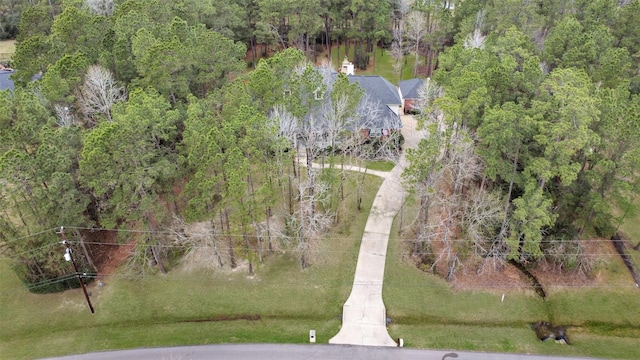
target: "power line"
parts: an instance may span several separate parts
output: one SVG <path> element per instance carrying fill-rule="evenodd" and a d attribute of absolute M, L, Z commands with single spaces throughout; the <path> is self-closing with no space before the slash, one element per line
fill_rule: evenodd
<path fill-rule="evenodd" d="M 104 228 L 86 227 L 70 226 L 65 229 L 84 230 L 92 232 L 114 232 L 123 233 L 146 234 L 168 235 L 175 236 L 180 233 L 173 230 L 152 230 L 130 229 Z M 589 239 L 561 239 L 544 239 L 541 243 L 554 242 L 610 242 L 619 240 L 614 240 L 601 238 Z M 2 244 L 8 245 L 17 241 L 43 234 L 51 231 L 55 232 L 59 228 L 52 228 L 40 232 L 5 241 Z M 211 237 L 213 232 L 184 232 L 187 237 L 204 236 Z M 215 237 L 228 237 L 243 238 L 247 236 L 246 234 L 237 234 L 215 233 Z M 417 238 L 404 238 L 398 240 L 404 242 L 428 242 L 431 241 Z M 323 240 L 347 240 L 352 238 L 346 237 L 332 237 L 319 237 Z M 278 238 L 291 239 L 296 239 L 296 237 L 279 234 L 271 236 Z M 450 239 L 449 242 L 474 242 L 470 239 Z M 85 244 L 110 244 L 112 243 L 84 241 Z M 625 241 L 636 242 L 636 239 L 623 239 L 619 241 Z M 255 237 L 257 235 L 253 234 L 249 236 Z M 489 242 L 492 240 L 486 240 Z M 440 241 L 436 239 L 435 241 Z"/>
<path fill-rule="evenodd" d="M 72 279 L 78 275 L 76 274 L 68 274 L 57 278 L 44 280 L 33 284 L 27 285 L 27 288 L 30 290 L 46 286 L 52 285 L 58 283 L 67 281 Z"/>
<path fill-rule="evenodd" d="M 25 239 L 43 234 L 49 232 L 54 232 L 58 229 L 56 228 L 49 228 L 51 229 L 44 230 L 37 233 L 27 235 L 9 240 L 5 241 L 1 243 L 0 244 L 10 244 L 17 241 Z"/>
<path fill-rule="evenodd" d="M 68 229 L 96 231 L 115 232 L 142 233 L 150 234 L 171 235 L 177 235 L 179 232 L 172 230 L 143 230 L 127 229 L 105 228 L 72 227 L 68 227 Z M 593 239 L 545 239 L 541 242 L 572 242 L 609 242 L 613 240 L 609 239 L 599 238 Z M 213 232 L 185 232 L 189 237 L 196 236 L 211 236 Z M 237 234 L 215 233 L 215 236 L 220 237 L 244 237 L 248 235 L 244 234 Z M 332 240 L 340 240 L 351 239 L 347 237 L 320 237 L 323 239 Z M 426 241 L 418 238 L 404 238 L 399 240 L 404 242 L 415 241 Z M 469 239 L 451 239 L 452 242 L 473 242 Z M 297 238 L 294 236 L 287 236 L 280 234 L 274 237 L 287 238 Z M 624 239 L 624 241 L 630 241 L 635 242 L 635 239 Z"/>
<path fill-rule="evenodd" d="M 190 243 L 180 244 L 148 244 L 140 242 L 136 242 L 134 247 L 139 247 L 148 248 L 152 247 L 170 249 L 210 249 L 214 246 L 210 244 L 202 244 L 202 245 Z M 559 257 L 568 257 L 577 255 L 590 256 L 619 256 L 618 252 L 605 253 L 607 252 L 571 252 L 573 253 L 551 254 L 546 254 L 546 256 Z M 33 253 L 56 245 L 56 243 L 52 243 L 43 245 L 37 248 L 31 249 L 16 253 L 2 255 L 7 258 L 14 259 L 22 257 L 26 254 Z M 92 241 L 83 241 L 84 244 L 88 245 L 111 246 L 118 247 L 127 246 L 131 246 L 131 243 L 96 242 Z M 231 247 L 223 243 L 215 245 L 218 251 L 227 251 L 231 249 L 238 250 L 242 250 L 244 246 L 237 246 Z M 355 250 L 342 250 L 316 249 L 315 251 L 319 253 L 348 253 Z M 436 255 L 440 253 L 431 251 L 422 251 L 418 255 Z M 330 238 L 324 240 L 344 240 L 348 238 Z M 78 244 L 78 241 L 69 241 L 70 244 Z"/>
<path fill-rule="evenodd" d="M 147 248 L 154 247 L 172 249 L 204 249 L 213 248 L 213 245 L 209 244 L 150 244 L 137 242 L 134 246 Z M 575 253 L 553 254 L 547 254 L 547 256 L 570 256 L 574 255 L 597 256 L 604 256 L 608 255 L 615 256 L 619 256 L 619 254 L 614 252 L 610 253 L 574 252 Z M 114 246 L 120 247 L 125 246 L 131 246 L 131 243 L 122 243 L 100 242 L 84 241 L 83 243 L 87 245 Z M 23 254 L 37 251 L 54 245 L 56 244 L 47 244 L 35 249 L 28 250 L 20 253 L 12 254 L 5 257 L 13 258 L 18 257 Z M 244 246 L 237 246 L 231 247 L 226 244 L 217 244 L 216 248 L 220 251 L 231 250 L 229 249 L 242 250 Z M 322 253 L 349 253 L 355 250 L 340 250 L 318 249 L 315 251 Z M 422 255 L 437 254 L 439 252 L 431 251 L 423 251 L 418 254 Z M 69 241 L 70 244 L 77 244 L 80 242 Z"/>
<path fill-rule="evenodd" d="M 52 279 L 44 280 L 26 288 L 31 289 L 41 287 L 67 281 L 78 275 L 86 279 L 96 279 L 115 278 L 127 280 L 134 280 L 149 279 L 151 275 L 147 275 L 119 273 L 73 273 Z M 622 284 L 549 284 L 547 285 L 543 284 L 544 289 L 584 288 L 601 289 L 624 289 L 622 288 L 637 289 L 633 283 L 628 285 Z M 484 284 L 482 285 L 474 284 L 472 289 L 514 289 L 512 290 L 532 289 L 534 285 L 502 284 Z M 303 286 L 316 287 L 315 283 L 302 284 L 296 281 L 288 281 L 279 278 L 272 280 L 279 285 L 290 285 L 298 287 Z M 184 278 L 178 278 L 162 277 L 161 281 L 168 281 L 184 283 Z M 466 287 L 462 284 L 457 284 L 453 281 L 451 284 L 455 291 L 456 286 L 463 291 Z M 348 281 L 343 286 L 353 286 L 352 281 Z M 209 283 L 212 279 L 208 279 L 202 283 Z M 261 284 L 270 284 L 268 282 Z"/>
<path fill-rule="evenodd" d="M 47 244 L 40 246 L 41 247 L 31 249 L 16 253 L 15 254 L 5 255 L 6 257 L 13 258 L 21 257 L 22 255 L 30 253 L 39 251 L 43 249 L 51 247 L 55 245 L 57 245 L 57 243 L 49 243 L 51 244 Z"/>

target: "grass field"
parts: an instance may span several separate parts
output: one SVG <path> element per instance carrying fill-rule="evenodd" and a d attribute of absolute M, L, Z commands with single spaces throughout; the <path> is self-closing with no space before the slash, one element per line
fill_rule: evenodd
<path fill-rule="evenodd" d="M 90 314 L 80 290 L 44 295 L 30 294 L 11 271 L 7 259 L 0 260 L 0 359 L 24 359 L 123 348 L 222 343 L 306 343 L 309 329 L 316 329 L 318 343 L 325 343 L 339 330 L 342 305 L 350 292 L 360 238 L 368 210 L 381 179 L 369 177 L 366 207 L 360 214 L 352 210 L 343 213 L 349 226 L 341 227 L 328 237 L 318 250 L 319 257 L 312 267 L 302 271 L 293 253 L 280 255 L 257 267 L 255 277 L 249 278 L 244 268 L 234 272 L 213 273 L 202 271 L 188 272 L 179 267 L 167 274 L 132 278 L 119 273 L 105 280 L 105 287 L 90 286 L 96 314 Z M 408 347 L 546 354 L 624 359 L 639 359 L 640 317 L 640 297 L 637 289 L 617 283 L 625 274 L 625 268 L 617 261 L 607 265 L 612 288 L 603 287 L 553 290 L 544 301 L 531 291 L 517 290 L 505 292 L 505 302 L 501 302 L 502 291 L 455 291 L 442 279 L 420 271 L 402 259 L 397 231 L 393 230 L 390 241 L 383 294 L 388 316 L 393 320 L 388 329 L 392 338 L 403 338 Z M 573 345 L 567 346 L 539 342 L 528 325 L 540 319 L 566 325 Z"/>
<path fill-rule="evenodd" d="M 365 161 L 349 158 L 351 157 L 342 157 L 338 155 L 333 156 L 321 156 L 317 161 L 322 164 L 330 164 L 334 167 L 339 169 L 342 164 L 347 165 L 351 165 L 360 167 L 364 167 L 371 170 L 382 171 L 391 171 L 395 165 L 393 162 L 385 160 L 377 160 Z"/>
<path fill-rule="evenodd" d="M 4 41 L 0 41 L 0 61 L 8 61 L 12 58 L 11 57 L 15 51 L 15 40 L 2 40 Z"/>

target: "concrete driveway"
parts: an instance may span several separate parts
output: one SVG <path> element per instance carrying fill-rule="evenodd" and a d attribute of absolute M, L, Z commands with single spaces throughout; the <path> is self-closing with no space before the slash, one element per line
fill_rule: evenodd
<path fill-rule="evenodd" d="M 342 325 L 338 334 L 329 340 L 329 344 L 341 344 L 375 346 L 397 346 L 397 342 L 388 335 L 386 324 L 386 311 L 382 298 L 382 290 L 387 248 L 392 223 L 404 200 L 405 194 L 401 181 L 402 172 L 407 165 L 407 161 L 403 152 L 398 163 L 386 177 L 375 198 L 365 228 L 359 252 L 352 290 L 350 295 L 343 307 Z M 405 148 L 416 147 L 419 141 L 426 134 L 415 130 L 416 124 L 413 116 L 408 115 L 402 117 L 403 125 L 403 135 L 405 139 Z"/>

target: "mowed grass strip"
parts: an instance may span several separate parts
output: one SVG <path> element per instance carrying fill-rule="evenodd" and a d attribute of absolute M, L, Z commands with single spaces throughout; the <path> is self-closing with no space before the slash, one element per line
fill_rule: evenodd
<path fill-rule="evenodd" d="M 367 175 L 362 211 L 355 210 L 355 190 L 347 185 L 345 208 L 341 209 L 341 224 L 318 245 L 317 255 L 309 269 L 301 270 L 296 253 L 288 252 L 274 256 L 264 263 L 256 266 L 254 277 L 249 277 L 246 266 L 234 271 L 208 272 L 203 270 L 188 272 L 179 266 L 167 274 L 132 277 L 121 271 L 104 280 L 104 286 L 99 288 L 95 282 L 88 286 L 96 313 L 90 314 L 80 290 L 70 290 L 62 293 L 42 295 L 29 293 L 11 270 L 8 258 L 0 259 L 0 359 L 28 359 L 105 350 L 155 346 L 221 343 L 308 343 L 309 330 L 316 329 L 318 342 L 326 342 L 339 331 L 343 304 L 350 292 L 362 233 L 373 199 L 383 179 Z"/>
<path fill-rule="evenodd" d="M 397 228 L 401 219 L 398 215 L 392 231 L 387 256 L 383 294 L 388 316 L 392 321 L 389 331 L 392 338 L 403 338 L 407 347 L 544 354 L 624 359 L 640 359 L 638 343 L 640 336 L 640 294 L 620 265 L 619 259 L 608 259 L 601 270 L 608 282 L 598 282 L 601 286 L 590 288 L 559 288 L 549 289 L 547 298 L 543 299 L 535 295 L 534 291 L 515 289 L 507 291 L 455 291 L 441 278 L 421 271 L 403 259 Z M 559 325 L 566 325 L 571 345 L 565 346 L 538 340 L 530 324 L 540 320 L 549 321 Z M 408 204 L 403 221 L 408 221 L 412 205 Z"/>

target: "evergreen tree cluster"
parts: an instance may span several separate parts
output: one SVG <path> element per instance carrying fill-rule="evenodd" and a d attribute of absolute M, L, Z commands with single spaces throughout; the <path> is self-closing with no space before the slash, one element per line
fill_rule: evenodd
<path fill-rule="evenodd" d="M 179 231 L 170 236 L 158 235 L 179 219 L 209 222 L 216 261 L 234 266 L 238 256 L 254 261 L 277 247 L 272 232 L 276 217 L 284 226 L 284 237 L 300 256 L 301 266 L 308 266 L 314 243 L 340 213 L 335 194 L 341 194 L 346 176 L 328 181 L 309 167 L 301 172 L 294 150 L 298 139 L 304 139 L 308 161 L 323 154 L 359 157 L 372 154 L 351 136 L 367 115 L 362 93 L 344 77 L 310 65 L 322 50 L 332 51 L 337 43 L 355 47 L 356 59 L 369 59 L 377 45 L 386 48 L 400 65 L 413 54 L 414 74 L 433 75 L 424 92 L 420 120 L 431 133 L 408 157 L 412 163 L 406 175 L 420 200 L 420 226 L 416 229 L 415 254 L 425 254 L 435 239 L 445 242 L 447 251 L 434 260 L 453 269 L 463 255 L 474 251 L 481 256 L 530 262 L 545 258 L 570 266 L 567 254 L 579 254 L 579 239 L 593 229 L 609 237 L 623 217 L 633 215 L 638 185 L 638 128 L 640 80 L 640 0 L 463 1 L 391 0 L 177 0 L 0 1 L 0 35 L 17 38 L 17 48 L 12 60 L 16 90 L 0 92 L 0 247 L 13 260 L 17 274 L 37 292 L 72 287 L 54 229 L 66 226 L 83 271 L 95 272 L 89 228 L 146 229 L 133 260 L 165 270 L 170 248 L 183 240 Z M 280 51 L 267 60 L 256 61 L 260 52 L 271 55 L 274 49 Z M 253 68 L 247 71 L 247 55 Z"/>
<path fill-rule="evenodd" d="M 434 234 L 449 229 L 459 241 L 443 246 L 453 254 L 442 261 L 450 273 L 470 253 L 502 262 L 509 259 L 525 264 L 548 261 L 566 269 L 589 271 L 593 264 L 584 253 L 581 240 L 592 236 L 611 237 L 624 219 L 635 214 L 639 182 L 640 91 L 638 29 L 628 25 L 640 19 L 640 2 L 636 1 L 463 1 L 456 9 L 457 26 L 456 43 L 441 55 L 430 86 L 443 89 L 435 96 L 424 96 L 421 122 L 431 130 L 431 135 L 412 156 L 413 162 L 407 176 L 422 199 L 422 212 L 431 212 L 431 216 L 424 215 L 416 233 L 414 254 L 434 252 Z M 442 164 L 457 163 L 460 141 L 469 143 L 473 150 L 465 158 L 473 158 L 480 164 L 473 176 L 463 178 L 460 189 L 451 189 L 442 182 L 456 182 L 463 174 L 444 169 Z M 477 211 L 480 203 L 492 211 Z M 432 264 L 443 258 L 436 256 L 426 262 Z M 432 169 L 423 171 L 426 162 Z M 487 196 L 498 201 L 487 202 Z"/>

